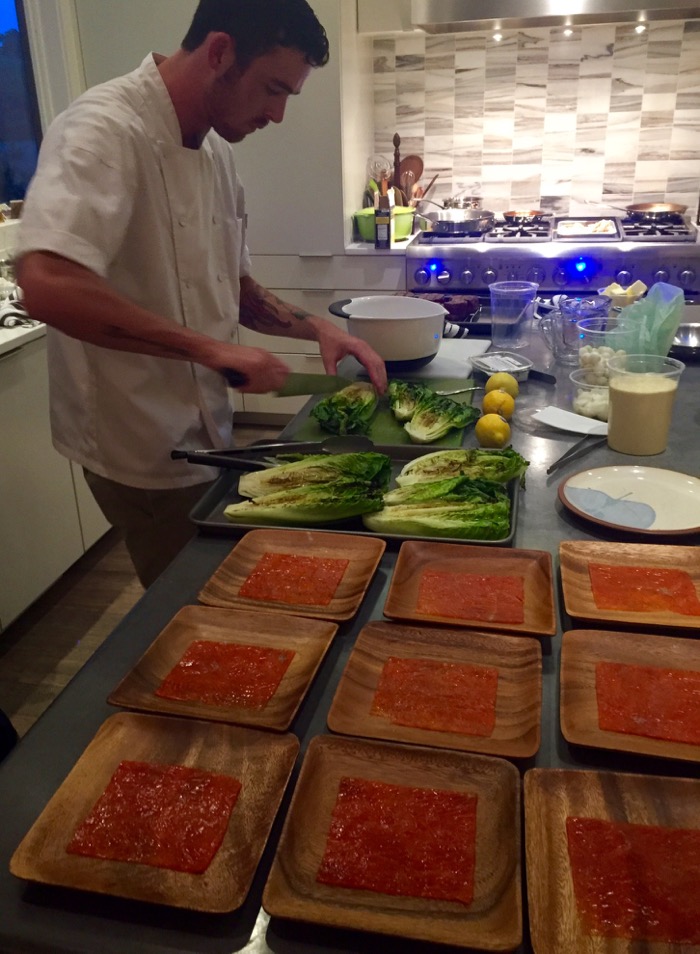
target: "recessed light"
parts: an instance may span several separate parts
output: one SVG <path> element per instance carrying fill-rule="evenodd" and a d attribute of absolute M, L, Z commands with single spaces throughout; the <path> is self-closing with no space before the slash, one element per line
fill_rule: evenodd
<path fill-rule="evenodd" d="M 503 38 L 502 34 L 500 33 L 494 33 L 493 36 L 493 40 L 496 42 L 500 42 Z"/>
<path fill-rule="evenodd" d="M 645 32 L 646 31 L 646 27 L 645 25 L 640 23 L 635 27 L 635 31 L 637 34 L 641 34 Z"/>
<path fill-rule="evenodd" d="M 564 29 L 563 34 L 565 37 L 569 37 L 573 35 L 573 31 L 571 28 L 568 28 Z"/>

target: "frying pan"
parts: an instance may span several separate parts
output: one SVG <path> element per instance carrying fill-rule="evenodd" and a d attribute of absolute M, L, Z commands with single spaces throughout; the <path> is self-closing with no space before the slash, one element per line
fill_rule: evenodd
<path fill-rule="evenodd" d="M 625 207 L 629 217 L 636 221 L 657 221 L 662 222 L 673 220 L 687 211 L 687 206 L 673 203 L 642 203 L 640 204 L 633 204 Z"/>
<path fill-rule="evenodd" d="M 544 211 L 540 210 L 518 210 L 514 211 L 508 211 L 503 213 L 503 217 L 508 224 L 517 225 L 521 225 L 534 224 L 539 222 L 548 214 Z"/>
<path fill-rule="evenodd" d="M 465 209 L 443 208 L 430 200 L 420 200 L 438 206 L 439 211 L 420 212 L 419 215 L 433 223 L 433 232 L 465 234 L 481 234 L 490 230 L 494 223 L 494 212 L 477 209 Z"/>

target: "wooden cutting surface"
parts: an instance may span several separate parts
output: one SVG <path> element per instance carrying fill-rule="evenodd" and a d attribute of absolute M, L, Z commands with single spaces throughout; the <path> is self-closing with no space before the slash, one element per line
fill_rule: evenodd
<path fill-rule="evenodd" d="M 340 682 L 328 716 L 328 725 L 331 730 L 342 734 L 513 757 L 530 757 L 538 750 L 540 741 L 541 687 L 542 652 L 538 640 L 503 635 L 416 625 L 370 622 L 361 631 Z M 425 729 L 396 724 L 386 717 L 372 714 L 372 704 L 384 666 L 389 656 L 404 659 L 428 659 L 441 662 L 495 668 L 498 672 L 495 727 L 493 733 L 486 737 Z"/>
<path fill-rule="evenodd" d="M 374 931 L 383 934 L 483 950 L 506 951 L 515 949 L 522 939 L 520 872 L 520 783 L 517 769 L 507 761 L 478 755 L 318 735 L 309 744 L 262 901 L 268 914 L 324 925 Z M 349 776 L 401 785 L 473 793 L 478 796 L 474 901 L 467 907 L 459 903 L 388 895 L 371 891 L 340 888 L 318 883 L 316 877 L 324 852 L 340 779 Z"/>
<path fill-rule="evenodd" d="M 357 535 L 297 529 L 271 529 L 252 529 L 236 544 L 229 555 L 204 585 L 198 596 L 199 601 L 212 606 L 240 608 L 255 611 L 274 611 L 293 615 L 337 621 L 350 619 L 357 611 L 386 547 L 385 541 L 379 538 Z M 317 605 L 288 603 L 260 600 L 238 595 L 241 587 L 265 553 L 275 552 L 323 558 L 350 560 L 329 605 Z"/>
<path fill-rule="evenodd" d="M 388 617 L 411 621 L 436 622 L 452 625 L 462 625 L 476 628 L 545 636 L 553 636 L 556 632 L 556 614 L 554 605 L 552 563 L 549 551 L 515 549 L 417 541 L 409 541 L 402 543 L 383 613 Z M 422 612 L 417 607 L 421 576 L 428 567 L 432 570 L 486 576 L 522 576 L 525 581 L 524 623 L 509 623 L 439 617 Z"/>
<path fill-rule="evenodd" d="M 288 728 L 338 628 L 337 624 L 321 620 L 304 620 L 284 614 L 260 613 L 206 606 L 185 606 L 178 612 L 131 671 L 107 699 L 113 705 L 133 709 L 284 731 Z M 192 700 L 184 701 L 156 696 L 155 691 L 191 644 L 199 640 L 292 651 L 294 656 L 272 699 L 262 709 L 239 706 L 223 707 Z"/>
<path fill-rule="evenodd" d="M 629 625 L 635 628 L 643 627 L 700 630 L 700 615 L 691 616 L 669 611 L 644 611 L 599 609 L 593 595 L 589 572 L 589 563 L 626 567 L 655 567 L 685 571 L 690 577 L 700 599 L 700 550 L 696 547 L 673 545 L 622 543 L 602 541 L 561 541 L 559 551 L 562 585 L 567 614 L 576 619 Z"/>
<path fill-rule="evenodd" d="M 678 945 L 586 935 L 582 930 L 577 910 L 567 844 L 566 817 L 585 817 L 633 824 L 696 829 L 700 828 L 700 780 L 624 774 L 603 771 L 532 769 L 525 774 L 524 786 L 526 865 L 531 940 L 535 954 L 699 954 L 699 945 Z"/>
<path fill-rule="evenodd" d="M 245 900 L 298 753 L 299 743 L 297 737 L 188 719 L 120 712 L 106 720 L 15 852 L 9 868 L 16 878 L 211 913 L 229 912 L 239 907 Z M 243 783 L 222 844 L 205 873 L 195 875 L 139 864 L 95 859 L 67 853 L 66 848 L 74 832 L 101 795 L 120 762 L 130 760 L 187 766 L 233 777 Z"/>
<path fill-rule="evenodd" d="M 572 743 L 613 750 L 700 762 L 700 745 L 677 742 L 638 735 L 603 730 L 599 727 L 595 669 L 598 663 L 607 662 L 700 672 L 700 643 L 696 640 L 663 635 L 593 630 L 577 630 L 563 633 L 560 681 L 560 719 L 563 736 Z"/>

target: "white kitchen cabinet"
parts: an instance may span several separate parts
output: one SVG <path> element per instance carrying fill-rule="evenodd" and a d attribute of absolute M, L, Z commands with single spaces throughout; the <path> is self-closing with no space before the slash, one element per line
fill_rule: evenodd
<path fill-rule="evenodd" d="M 3 449 L 0 470 L 0 552 L 2 556 L 0 575 L 0 627 L 4 628 L 62 575 L 84 553 L 70 463 L 52 448 L 50 432 L 45 338 L 41 337 L 0 355 L 0 445 Z"/>
<path fill-rule="evenodd" d="M 323 67 L 312 71 L 298 97 L 290 97 L 283 123 L 252 134 L 235 147 L 238 169 L 246 189 L 249 247 L 253 255 L 341 256 L 352 235 L 352 214 L 360 207 L 367 178 L 367 160 L 373 151 L 372 39 L 357 35 L 355 4 L 347 0 L 309 0 L 329 38 L 331 60 Z"/>

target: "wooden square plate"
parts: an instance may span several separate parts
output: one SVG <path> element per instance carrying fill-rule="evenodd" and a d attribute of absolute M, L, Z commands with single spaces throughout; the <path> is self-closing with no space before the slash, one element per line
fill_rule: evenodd
<path fill-rule="evenodd" d="M 343 734 L 513 757 L 529 757 L 535 754 L 540 743 L 541 689 L 541 647 L 538 640 L 490 633 L 420 627 L 371 621 L 361 631 L 341 679 L 328 716 L 328 726 L 333 731 Z M 494 731 L 488 736 L 467 735 L 454 731 L 439 731 L 396 724 L 386 716 L 372 713 L 372 706 L 384 665 L 390 657 L 427 660 L 492 668 L 498 671 Z"/>
<path fill-rule="evenodd" d="M 644 611 L 599 609 L 594 598 L 589 572 L 589 563 L 620 567 L 635 567 L 668 569 L 685 571 L 691 579 L 696 593 L 700 599 L 700 548 L 677 545 L 618 543 L 599 541 L 562 541 L 559 547 L 560 570 L 566 611 L 572 618 L 589 621 L 601 621 L 645 627 L 700 630 L 700 615 L 687 615 L 667 610 Z"/>
<path fill-rule="evenodd" d="M 120 713 L 107 719 L 14 853 L 10 863 L 11 873 L 21 879 L 211 913 L 230 912 L 244 904 L 299 750 L 299 742 L 294 735 L 277 735 L 252 729 L 160 716 Z M 66 848 L 79 824 L 90 812 L 123 759 L 196 768 L 236 778 L 242 785 L 223 841 L 206 871 L 197 875 L 143 864 L 95 859 L 67 853 Z"/>
<path fill-rule="evenodd" d="M 569 742 L 600 748 L 700 762 L 700 745 L 654 738 L 602 729 L 599 726 L 596 690 L 596 664 L 603 662 L 691 671 L 700 674 L 700 643 L 696 640 L 661 635 L 589 630 L 568 631 L 563 635 L 560 680 L 560 718 L 562 733 Z"/>
<path fill-rule="evenodd" d="M 483 756 L 393 744 L 320 736 L 310 742 L 263 897 L 263 906 L 270 915 L 336 927 L 356 929 L 439 943 L 489 950 L 514 950 L 522 940 L 519 809 L 520 783 L 517 769 L 506 761 Z M 474 900 L 468 907 L 458 902 L 390 895 L 368 890 L 337 887 L 317 882 L 316 877 L 323 858 L 340 781 L 344 776 L 405 786 L 477 794 Z"/>
<path fill-rule="evenodd" d="M 384 616 L 403 620 L 446 623 L 450 625 L 544 636 L 553 636 L 556 632 L 556 617 L 554 604 L 552 562 L 550 552 L 493 547 L 488 549 L 477 546 L 417 541 L 407 541 L 402 544 L 391 582 L 384 610 Z M 452 574 L 464 574 L 488 577 L 522 578 L 524 582 L 524 619 L 522 623 L 504 622 L 437 615 L 419 610 L 418 603 L 422 576 L 427 570 Z"/>
<path fill-rule="evenodd" d="M 158 712 L 283 731 L 288 728 L 338 628 L 337 624 L 322 620 L 305 620 L 281 614 L 248 612 L 205 606 L 185 606 L 178 611 L 132 670 L 109 696 L 108 700 L 112 705 L 148 712 Z M 184 701 L 160 697 L 155 692 L 192 643 L 199 640 L 220 643 L 293 651 L 294 655 L 274 695 L 265 706 L 256 708 L 240 706 L 224 707 L 193 700 Z"/>
<path fill-rule="evenodd" d="M 356 535 L 293 529 L 260 529 L 250 531 L 241 538 L 198 594 L 200 602 L 214 606 L 271 611 L 293 615 L 339 621 L 350 619 L 357 611 L 386 548 L 386 542 L 379 538 Z M 348 565 L 328 605 L 305 605 L 257 599 L 239 595 L 240 589 L 264 555 L 270 553 L 330 559 L 349 560 Z"/>
<path fill-rule="evenodd" d="M 700 780 L 578 770 L 531 769 L 524 776 L 526 866 L 531 940 L 535 954 L 675 954 L 681 951 L 696 952 L 698 947 L 590 935 L 584 933 L 577 908 L 569 859 L 566 826 L 566 817 L 586 817 L 610 822 L 670 828 L 700 829 Z"/>

